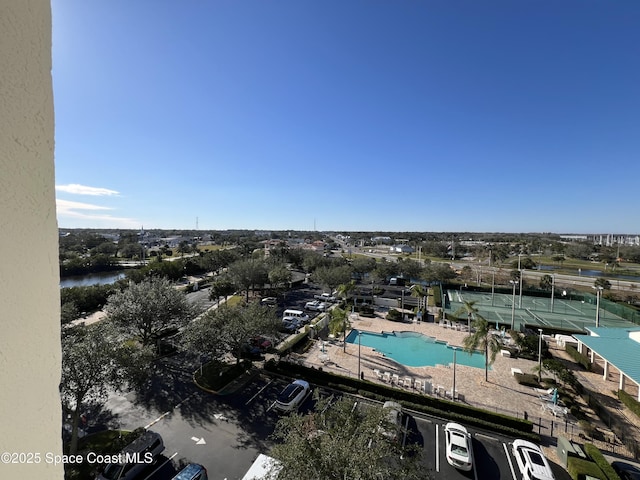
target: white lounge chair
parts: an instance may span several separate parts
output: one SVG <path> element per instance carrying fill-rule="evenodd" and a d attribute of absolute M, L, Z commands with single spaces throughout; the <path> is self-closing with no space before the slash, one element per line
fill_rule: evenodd
<path fill-rule="evenodd" d="M 548 411 L 556 417 L 560 416 L 565 417 L 568 413 L 568 408 L 555 404 L 551 402 L 542 402 L 541 406 L 542 412 Z"/>
<path fill-rule="evenodd" d="M 385 372 L 384 371 L 382 380 L 385 382 L 389 382 L 391 380 L 391 376 L 390 372 Z"/>
<path fill-rule="evenodd" d="M 417 378 L 414 382 L 414 388 L 418 391 L 422 391 L 423 387 L 422 381 L 418 379 Z"/>
<path fill-rule="evenodd" d="M 535 388 L 534 389 L 535 391 L 540 394 L 545 395 L 550 395 L 553 393 L 554 389 L 554 388 L 545 389 Z"/>
<path fill-rule="evenodd" d="M 399 382 L 399 375 L 397 374 L 393 374 L 392 377 L 392 383 L 397 385 Z"/>
<path fill-rule="evenodd" d="M 377 379 L 382 380 L 383 375 L 379 369 L 373 369 L 374 374 L 375 374 Z"/>
<path fill-rule="evenodd" d="M 413 382 L 411 377 L 405 377 L 403 382 L 403 386 L 406 388 L 411 388 L 413 383 Z"/>

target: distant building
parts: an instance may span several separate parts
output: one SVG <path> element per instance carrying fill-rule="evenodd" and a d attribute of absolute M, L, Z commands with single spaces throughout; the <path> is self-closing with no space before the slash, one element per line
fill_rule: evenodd
<path fill-rule="evenodd" d="M 395 245 L 390 247 L 390 252 L 393 253 L 412 253 L 415 251 L 414 248 L 408 245 Z"/>

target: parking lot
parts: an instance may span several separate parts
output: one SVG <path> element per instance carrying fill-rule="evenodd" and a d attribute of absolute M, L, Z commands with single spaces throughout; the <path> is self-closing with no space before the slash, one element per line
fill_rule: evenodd
<path fill-rule="evenodd" d="M 268 453 L 272 445 L 270 436 L 280 415 L 273 407 L 278 394 L 291 380 L 260 374 L 252 379 L 233 394 L 225 398 L 216 397 L 196 390 L 172 411 L 161 413 L 154 418 L 148 417 L 150 428 L 162 435 L 166 448 L 158 463 L 146 472 L 148 480 L 170 480 L 180 466 L 190 462 L 200 463 L 206 467 L 211 479 L 241 479 L 259 453 Z M 477 430 L 470 429 L 475 467 L 469 472 L 462 472 L 448 464 L 445 455 L 444 426 L 448 420 L 405 411 L 402 418 L 402 425 L 407 425 L 405 442 L 417 444 L 422 450 L 424 470 L 432 471 L 435 479 L 518 479 L 517 466 L 511 452 L 512 439 Z M 314 408 L 314 400 L 312 395 L 304 402 L 299 411 L 304 414 Z M 551 464 L 557 479 L 561 480 L 570 478 L 560 466 Z M 335 392 L 321 389 L 317 392 L 322 396 L 339 395 Z M 199 411 L 195 419 L 193 411 Z"/>

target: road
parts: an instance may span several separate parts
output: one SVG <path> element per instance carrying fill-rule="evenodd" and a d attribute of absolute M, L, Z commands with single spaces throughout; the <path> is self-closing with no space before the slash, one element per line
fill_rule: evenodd
<path fill-rule="evenodd" d="M 605 276 L 600 277 L 564 274 L 538 270 L 523 269 L 523 280 L 532 281 L 539 284 L 539 279 L 545 275 L 550 275 L 555 277 L 556 286 L 587 287 L 593 287 L 594 283 L 597 278 L 607 278 L 611 285 L 611 290 L 633 291 L 640 290 L 640 282 L 626 279 L 619 279 Z M 487 276 L 500 271 L 510 271 L 512 268 L 507 268 L 491 267 L 487 265 L 480 265 L 469 262 L 461 262 L 457 261 L 449 262 L 444 261 L 440 263 L 446 263 L 451 265 L 458 270 L 466 266 L 476 269 L 480 268 L 485 281 Z M 345 251 L 375 258 L 384 258 L 390 261 L 397 261 L 397 254 L 386 253 L 368 252 L 367 249 L 360 249 L 356 247 L 345 247 Z"/>

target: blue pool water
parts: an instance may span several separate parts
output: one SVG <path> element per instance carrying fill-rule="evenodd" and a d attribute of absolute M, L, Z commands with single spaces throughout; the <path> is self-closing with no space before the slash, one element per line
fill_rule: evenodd
<path fill-rule="evenodd" d="M 358 333 L 361 333 L 360 341 L 361 345 L 369 347 L 403 365 L 411 367 L 432 366 L 440 364 L 447 365 L 453 363 L 453 349 L 445 343 L 436 341 L 435 339 L 416 332 L 385 332 L 381 333 L 363 332 L 353 329 L 347 337 L 346 342 L 353 344 L 358 344 Z M 484 354 L 476 353 L 471 354 L 458 348 L 456 355 L 456 364 L 485 369 L 485 364 Z"/>

